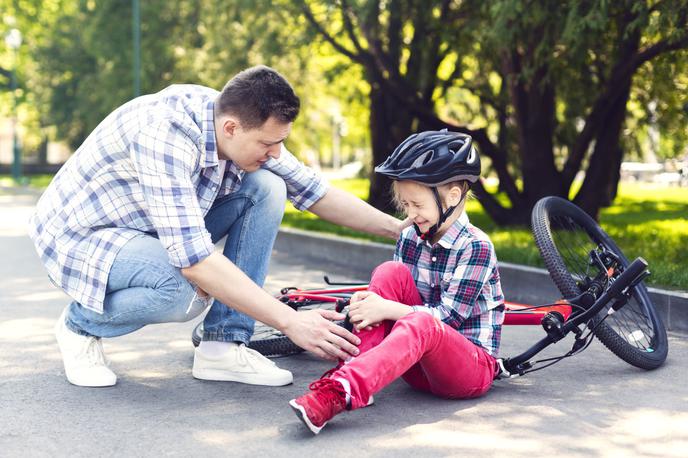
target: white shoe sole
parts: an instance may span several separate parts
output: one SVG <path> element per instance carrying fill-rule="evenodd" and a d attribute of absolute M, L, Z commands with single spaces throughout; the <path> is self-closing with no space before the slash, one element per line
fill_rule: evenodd
<path fill-rule="evenodd" d="M 193 377 L 197 379 L 211 381 L 228 381 L 261 386 L 284 386 L 293 383 L 293 376 L 290 374 L 281 378 L 260 376 L 255 374 L 237 373 L 213 369 L 196 369 L 195 366 L 192 370 Z"/>
<path fill-rule="evenodd" d="M 98 384 L 90 382 L 82 382 L 78 380 L 71 378 L 67 375 L 67 379 L 70 384 L 81 387 L 94 388 L 101 388 L 110 387 L 116 385 L 116 379 L 112 382 L 102 382 Z"/>
<path fill-rule="evenodd" d="M 322 426 L 318 427 L 313 424 L 308 417 L 304 409 L 301 405 L 297 404 L 295 398 L 288 402 L 296 415 L 313 434 L 317 435 L 327 423 L 326 421 Z"/>

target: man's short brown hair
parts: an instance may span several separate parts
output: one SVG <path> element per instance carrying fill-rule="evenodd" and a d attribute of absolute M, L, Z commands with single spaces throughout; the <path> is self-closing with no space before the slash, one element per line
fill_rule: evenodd
<path fill-rule="evenodd" d="M 217 113 L 233 115 L 237 117 L 243 128 L 248 129 L 258 128 L 264 124 L 271 116 L 283 123 L 293 122 L 299 113 L 300 101 L 293 89 L 283 76 L 273 69 L 266 66 L 261 65 L 246 69 L 237 74 L 225 85 L 217 99 L 215 108 Z"/>

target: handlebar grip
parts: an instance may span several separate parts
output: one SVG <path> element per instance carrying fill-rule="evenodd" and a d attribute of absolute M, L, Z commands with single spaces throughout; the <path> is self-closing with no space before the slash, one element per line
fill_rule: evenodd
<path fill-rule="evenodd" d="M 649 264 L 641 257 L 637 257 L 613 283 L 604 295 L 613 297 L 618 295 L 626 288 L 640 275 L 645 271 Z"/>
<path fill-rule="evenodd" d="M 337 299 L 335 307 L 336 312 L 340 313 L 342 312 L 344 308 L 348 306 L 350 302 L 350 299 L 346 298 L 344 299 Z"/>

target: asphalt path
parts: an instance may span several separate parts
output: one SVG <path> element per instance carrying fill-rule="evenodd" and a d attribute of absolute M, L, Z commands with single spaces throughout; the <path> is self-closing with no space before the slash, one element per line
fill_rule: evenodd
<path fill-rule="evenodd" d="M 33 204 L 33 195 L 0 195 L 0 413 L 0 456 L 322 456 L 335 457 L 548 456 L 613 457 L 618 456 L 685 457 L 688 449 L 688 387 L 685 381 L 688 341 L 685 335 L 670 334 L 670 357 L 662 368 L 648 373 L 626 365 L 596 341 L 585 353 L 524 377 L 498 381 L 486 396 L 476 400 L 448 401 L 414 391 L 399 380 L 377 395 L 375 406 L 339 415 L 315 438 L 296 418 L 287 403 L 331 365 L 307 354 L 276 359 L 277 364 L 294 372 L 295 384 L 280 388 L 257 387 L 234 383 L 195 381 L 191 375 L 193 353 L 189 335 L 196 322 L 150 326 L 134 334 L 105 341 L 105 349 L 119 378 L 116 387 L 97 389 L 78 388 L 66 382 L 52 326 L 69 299 L 49 282 L 26 234 L 25 223 Z M 323 273 L 342 279 L 358 279 L 358 271 L 318 263 L 292 253 L 274 252 L 266 289 L 275 293 L 283 286 L 321 287 Z M 543 335 L 537 327 L 505 327 L 501 354 L 510 355 L 524 350 Z M 570 348 L 570 340 L 556 344 L 554 351 L 561 354 Z"/>

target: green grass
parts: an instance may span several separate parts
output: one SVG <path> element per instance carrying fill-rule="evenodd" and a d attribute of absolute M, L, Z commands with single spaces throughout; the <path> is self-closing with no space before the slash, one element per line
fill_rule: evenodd
<path fill-rule="evenodd" d="M 345 236 L 390 244 L 395 242 L 391 240 L 383 237 L 374 236 L 347 228 L 322 220 L 310 212 L 300 212 L 288 202 L 282 224 L 283 226 L 296 228 Z M 331 180 L 331 184 L 336 187 L 347 191 L 365 200 L 368 194 L 368 179 L 348 179 L 346 180 Z"/>
<path fill-rule="evenodd" d="M 628 258 L 642 256 L 649 262 L 652 275 L 648 280 L 650 284 L 675 289 L 688 290 L 688 188 L 667 188 L 648 185 L 622 184 L 614 205 L 602 211 L 600 221 L 603 228 L 620 246 Z M 542 267 L 542 263 L 529 228 L 500 228 L 493 223 L 476 200 L 468 201 L 467 209 L 471 222 L 485 231 L 494 243 L 498 258 L 502 261 Z M 288 203 L 283 223 L 284 226 L 335 234 L 392 244 L 392 240 L 371 236 L 329 223 L 308 212 L 299 212 Z M 364 179 L 349 180 L 331 180 L 334 186 L 351 192 L 361 198 L 367 199 L 368 181 Z"/>
<path fill-rule="evenodd" d="M 22 180 L 21 184 L 34 188 L 43 189 L 47 187 L 52 179 L 54 175 L 52 174 L 42 174 L 40 175 L 23 176 L 21 179 Z M 10 187 L 15 185 L 15 183 L 11 176 L 6 174 L 0 174 L 0 187 Z"/>
<path fill-rule="evenodd" d="M 603 210 L 600 218 L 603 229 L 610 234 L 628 257 L 642 256 L 649 262 L 652 275 L 648 281 L 652 285 L 688 290 L 688 188 L 671 188 L 625 183 L 620 186 L 619 194 L 613 206 Z M 467 202 L 467 211 L 472 223 L 484 230 L 492 238 L 498 257 L 502 261 L 542 267 L 542 263 L 529 228 L 500 228 L 493 223 L 476 200 Z M 298 211 L 288 203 L 282 226 L 328 233 L 392 244 L 392 240 L 367 234 L 338 226 L 320 219 L 311 213 Z M 368 189 L 368 179 L 352 179 L 348 180 L 332 180 L 332 185 L 350 192 L 363 199 L 367 199 Z M 27 185 L 34 188 L 45 188 L 52 178 L 52 174 L 27 177 Z M 13 182 L 9 175 L 0 175 L 0 188 L 12 186 Z"/>

